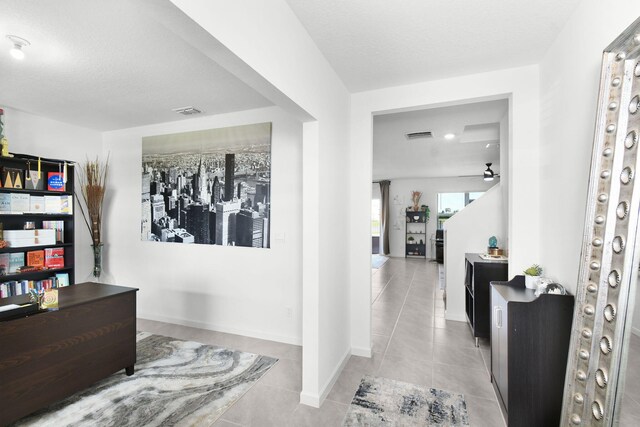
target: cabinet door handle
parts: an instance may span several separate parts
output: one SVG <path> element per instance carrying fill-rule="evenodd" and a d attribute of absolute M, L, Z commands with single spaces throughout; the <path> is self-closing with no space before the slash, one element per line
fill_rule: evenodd
<path fill-rule="evenodd" d="M 494 309 L 494 313 L 495 323 L 497 328 L 501 328 L 502 326 L 502 310 L 499 306 L 495 306 Z"/>

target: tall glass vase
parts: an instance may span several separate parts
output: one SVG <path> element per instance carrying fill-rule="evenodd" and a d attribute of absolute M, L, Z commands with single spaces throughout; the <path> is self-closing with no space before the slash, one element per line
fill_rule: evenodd
<path fill-rule="evenodd" d="M 96 244 L 92 245 L 93 252 L 94 258 L 94 266 L 92 275 L 94 280 L 99 283 L 103 270 L 102 263 L 103 247 L 103 243 Z"/>

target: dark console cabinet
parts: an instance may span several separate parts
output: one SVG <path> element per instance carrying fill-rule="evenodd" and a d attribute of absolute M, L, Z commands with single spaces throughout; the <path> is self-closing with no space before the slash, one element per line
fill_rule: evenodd
<path fill-rule="evenodd" d="M 465 254 L 466 271 L 465 272 L 465 307 L 467 319 L 472 331 L 473 335 L 476 339 L 476 346 L 478 346 L 478 337 L 489 338 L 490 334 L 490 305 L 489 301 L 490 285 L 490 281 L 506 281 L 508 277 L 508 263 L 504 260 L 486 260 L 481 258 L 479 254 L 471 253 Z"/>
<path fill-rule="evenodd" d="M 533 290 L 524 288 L 524 276 L 516 276 L 511 282 L 491 283 L 491 305 L 492 309 L 491 330 L 491 379 L 509 427 L 532 426 L 558 426 L 560 421 L 566 365 L 573 313 L 573 295 L 542 295 L 536 299 Z"/>
<path fill-rule="evenodd" d="M 73 394 L 122 369 L 129 375 L 133 373 L 136 360 L 136 293 L 137 289 L 96 283 L 84 283 L 59 289 L 59 310 L 41 311 L 34 314 L 0 321 L 0 426 L 6 425 L 37 410 Z"/>

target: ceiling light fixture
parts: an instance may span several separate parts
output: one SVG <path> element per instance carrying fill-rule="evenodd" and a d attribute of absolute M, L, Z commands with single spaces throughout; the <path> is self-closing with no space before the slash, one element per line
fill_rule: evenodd
<path fill-rule="evenodd" d="M 484 181 L 493 181 L 494 177 L 494 173 L 491 168 L 492 163 L 486 163 L 487 168 L 484 172 L 484 173 L 483 177 Z"/>
<path fill-rule="evenodd" d="M 7 35 L 6 37 L 10 40 L 13 46 L 10 50 L 11 55 L 18 60 L 22 60 L 25 56 L 25 52 L 21 49 L 26 46 L 30 46 L 30 42 L 23 38 L 13 35 Z"/>
<path fill-rule="evenodd" d="M 456 135 L 453 133 L 448 133 L 444 135 L 444 138 L 448 140 L 450 140 L 454 139 Z"/>

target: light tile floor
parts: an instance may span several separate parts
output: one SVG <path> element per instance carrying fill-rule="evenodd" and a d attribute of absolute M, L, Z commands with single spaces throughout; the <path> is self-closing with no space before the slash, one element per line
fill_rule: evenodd
<path fill-rule="evenodd" d="M 222 415 L 214 425 L 227 427 L 234 426 L 317 426 L 321 427 L 340 426 L 363 374 L 369 374 L 459 392 L 465 395 L 471 423 L 475 427 L 502 427 L 504 423 L 491 385 L 487 368 L 489 355 L 487 342 L 477 349 L 468 327 L 465 323 L 445 321 L 442 292 L 438 290 L 438 273 L 437 264 L 425 260 L 392 258 L 379 269 L 373 271 L 372 287 L 373 309 L 372 317 L 373 355 L 372 359 L 352 356 L 321 408 L 317 409 L 298 404 L 301 387 L 301 347 L 140 319 L 137 326 L 140 330 L 277 357 L 281 360 L 244 396 Z"/>

